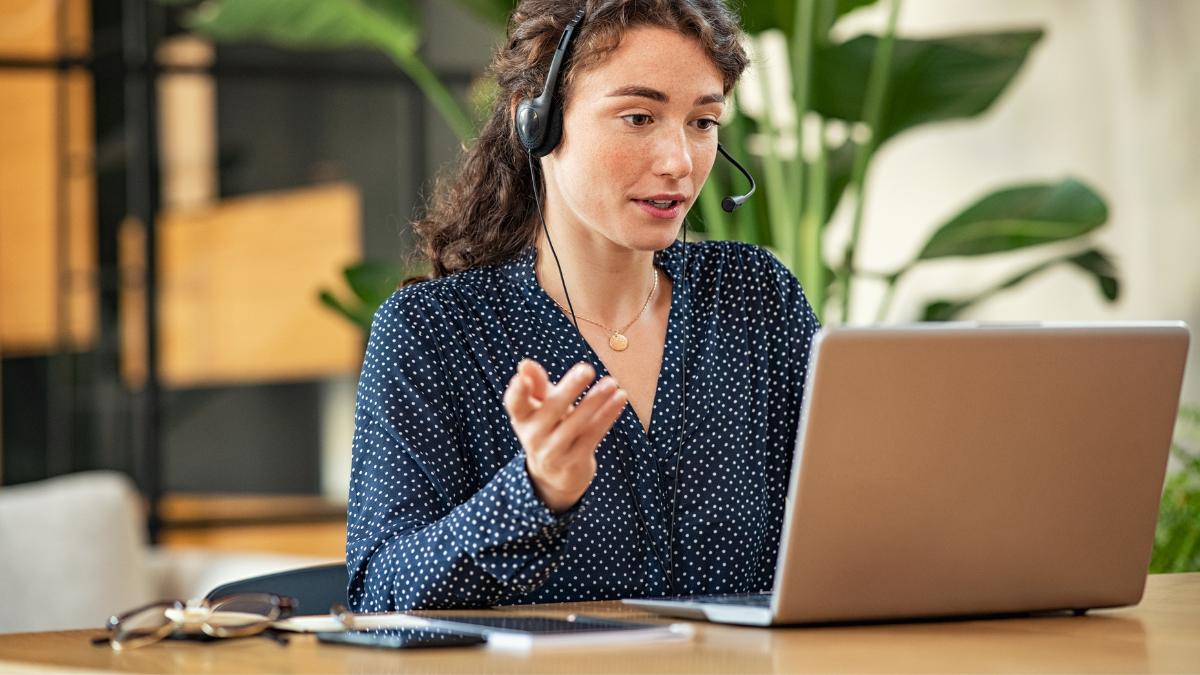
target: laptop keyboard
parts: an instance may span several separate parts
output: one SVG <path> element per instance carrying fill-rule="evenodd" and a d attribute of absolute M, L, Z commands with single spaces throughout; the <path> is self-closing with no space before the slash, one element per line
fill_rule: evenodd
<path fill-rule="evenodd" d="M 682 598 L 696 603 L 730 605 L 769 608 L 772 595 L 768 593 L 754 593 L 752 594 L 727 594 L 699 595 Z"/>

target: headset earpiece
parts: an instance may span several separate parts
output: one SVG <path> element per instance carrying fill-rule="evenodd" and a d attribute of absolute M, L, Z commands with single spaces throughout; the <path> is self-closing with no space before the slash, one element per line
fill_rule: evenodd
<path fill-rule="evenodd" d="M 544 156 L 544 153 L 539 153 L 544 135 L 543 130 L 547 126 L 544 124 L 545 108 L 537 105 L 537 99 L 526 98 L 519 102 L 516 110 L 515 123 L 518 138 L 526 151 L 536 157 Z"/>
<path fill-rule="evenodd" d="M 584 11 L 580 9 L 566 27 L 555 50 L 542 92 L 535 98 L 523 98 L 518 104 L 514 121 L 517 135 L 524 149 L 533 157 L 543 157 L 553 151 L 560 141 L 562 134 L 563 114 L 561 102 L 555 99 L 560 70 L 568 52 L 575 30 L 584 17 Z"/>
<path fill-rule="evenodd" d="M 561 141 L 563 129 L 563 120 L 564 112 L 562 103 L 556 101 L 551 107 L 549 113 L 549 124 L 543 146 L 544 152 L 535 156 L 540 157 L 550 153 L 558 146 Z"/>

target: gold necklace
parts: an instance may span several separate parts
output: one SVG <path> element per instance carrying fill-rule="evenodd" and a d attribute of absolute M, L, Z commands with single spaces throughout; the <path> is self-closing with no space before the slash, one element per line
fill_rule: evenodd
<path fill-rule="evenodd" d="M 620 330 L 615 330 L 598 322 L 575 314 L 576 318 L 599 326 L 610 333 L 608 343 L 611 349 L 620 352 L 624 351 L 628 348 L 629 342 L 625 332 L 644 313 L 656 291 L 658 283 L 658 269 L 652 266 L 652 271 L 654 276 L 652 288 L 642 308 L 634 318 Z M 565 313 L 571 313 L 552 297 L 552 301 Z"/>

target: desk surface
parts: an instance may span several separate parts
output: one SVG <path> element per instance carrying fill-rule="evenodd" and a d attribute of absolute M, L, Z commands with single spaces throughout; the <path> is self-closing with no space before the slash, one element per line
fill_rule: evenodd
<path fill-rule="evenodd" d="M 428 650 L 389 650 L 320 644 L 312 636 L 298 636 L 284 647 L 262 637 L 207 643 L 170 641 L 121 653 L 89 644 L 99 630 L 0 635 L 0 672 L 57 672 L 98 669 L 123 672 L 284 673 L 407 672 L 470 673 L 635 673 L 906 672 L 1200 672 L 1200 573 L 1150 576 L 1143 601 L 1137 607 L 1093 612 L 1084 617 L 1062 616 L 834 627 L 757 629 L 697 623 L 693 642 L 599 650 L 568 649 L 516 653 L 477 648 L 447 648 Z M 571 612 L 636 619 L 649 616 L 612 602 L 510 608 L 497 611 L 562 615 Z"/>

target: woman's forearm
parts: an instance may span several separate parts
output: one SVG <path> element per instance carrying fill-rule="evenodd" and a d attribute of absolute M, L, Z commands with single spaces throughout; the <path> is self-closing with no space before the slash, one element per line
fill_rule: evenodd
<path fill-rule="evenodd" d="M 549 579 L 561 557 L 568 526 L 583 508 L 582 503 L 567 513 L 555 516 L 533 493 L 521 454 L 500 469 L 477 493 L 439 519 L 427 525 L 401 533 L 388 533 L 376 524 L 359 528 L 370 535 L 350 542 L 347 549 L 351 581 L 348 593 L 351 606 L 358 611 L 384 611 L 425 608 L 482 607 L 512 602 L 542 586 Z M 378 514 L 364 513 L 369 507 L 363 504 L 351 520 L 369 520 Z"/>

